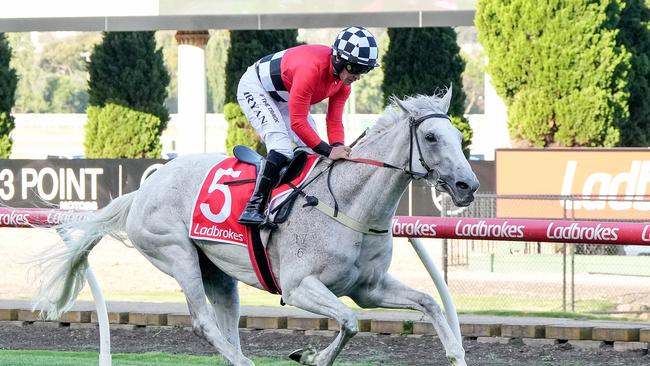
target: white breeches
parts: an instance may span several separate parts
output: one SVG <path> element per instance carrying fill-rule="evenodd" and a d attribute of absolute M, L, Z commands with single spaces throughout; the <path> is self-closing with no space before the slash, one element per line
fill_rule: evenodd
<path fill-rule="evenodd" d="M 257 76 L 254 66 L 250 66 L 239 81 L 237 93 L 237 100 L 248 120 L 266 144 L 267 151 L 274 150 L 281 153 L 289 158 L 293 158 L 293 142 L 297 148 L 307 148 L 306 144 L 299 138 L 291 128 L 288 103 L 275 101 L 263 87 Z M 308 114 L 308 120 L 311 127 L 314 131 L 317 131 L 316 124 L 311 114 Z"/>

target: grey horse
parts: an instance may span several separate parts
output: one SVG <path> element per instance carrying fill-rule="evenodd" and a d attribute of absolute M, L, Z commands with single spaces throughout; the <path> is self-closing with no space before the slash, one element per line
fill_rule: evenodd
<path fill-rule="evenodd" d="M 53 320 L 70 308 L 84 284 L 90 250 L 106 235 L 120 236 L 125 232 L 135 248 L 159 269 L 176 280 L 184 292 L 195 332 L 209 341 L 225 359 L 227 365 L 246 366 L 255 364 L 242 354 L 238 330 L 239 312 L 238 281 L 262 289 L 251 263 L 247 249 L 241 246 L 189 239 L 188 227 L 197 191 L 207 171 L 226 157 L 218 154 L 200 154 L 180 157 L 169 162 L 146 180 L 139 190 L 117 198 L 82 222 L 65 224 L 57 229 L 68 234 L 66 243 L 44 253 L 42 267 L 45 271 L 37 306 Z M 299 362 L 306 365 L 331 365 L 348 341 L 358 332 L 357 317 L 338 297 L 348 296 L 363 308 L 391 308 L 420 310 L 431 320 L 452 365 L 465 365 L 464 349 L 449 327 L 439 306 L 430 295 L 411 289 L 387 273 L 392 257 L 392 237 L 390 233 L 370 234 L 355 230 L 329 217 L 313 207 L 305 207 L 298 202 L 285 223 L 279 226 L 267 244 L 267 253 L 284 300 L 287 304 L 337 320 L 341 330 L 329 346 L 319 351 L 308 349 L 297 353 Z M 471 203 L 479 183 L 462 151 L 461 135 L 446 116 L 452 93 L 450 89 L 442 96 L 419 96 L 393 102 L 353 150 L 350 156 L 388 163 L 388 167 L 344 161 L 332 166 L 328 159 L 321 160 L 312 172 L 312 176 L 325 169 L 331 169 L 330 185 L 323 176 L 305 188 L 306 193 L 331 206 L 338 199 L 341 212 L 368 227 L 389 229 L 400 198 L 412 179 L 425 179 L 439 190 L 448 193 L 456 205 L 465 206 Z"/>

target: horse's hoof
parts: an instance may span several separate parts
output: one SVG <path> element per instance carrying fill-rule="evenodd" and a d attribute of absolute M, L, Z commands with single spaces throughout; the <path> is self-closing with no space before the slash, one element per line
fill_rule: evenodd
<path fill-rule="evenodd" d="M 305 349 L 299 349 L 292 352 L 289 356 L 290 359 L 304 365 L 316 365 L 316 357 L 318 353 L 313 347 L 310 346 Z"/>
<path fill-rule="evenodd" d="M 300 362 L 303 352 L 303 349 L 298 349 L 290 353 L 288 357 L 292 360 L 298 362 Z"/>

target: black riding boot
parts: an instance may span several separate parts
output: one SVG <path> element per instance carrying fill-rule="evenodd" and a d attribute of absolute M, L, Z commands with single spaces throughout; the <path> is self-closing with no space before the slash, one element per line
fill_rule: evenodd
<path fill-rule="evenodd" d="M 259 225 L 263 223 L 265 219 L 264 212 L 270 196 L 272 189 L 277 185 L 280 171 L 289 161 L 286 156 L 271 149 L 266 159 L 262 161 L 259 174 L 258 173 L 254 191 L 250 199 L 238 221 L 240 224 L 253 225 Z"/>

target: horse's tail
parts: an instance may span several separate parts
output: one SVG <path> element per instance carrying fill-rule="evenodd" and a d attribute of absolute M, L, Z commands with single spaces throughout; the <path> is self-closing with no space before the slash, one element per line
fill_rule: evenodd
<path fill-rule="evenodd" d="M 45 251 L 36 260 L 40 268 L 42 279 L 38 293 L 35 298 L 34 309 L 39 309 L 42 317 L 46 313 L 48 319 L 53 320 L 58 319 L 66 311 L 70 309 L 85 283 L 86 271 L 88 267 L 88 256 L 96 244 L 106 235 L 110 235 L 121 240 L 125 239 L 122 233 L 126 226 L 126 222 L 136 191 L 114 199 L 110 204 L 88 216 L 85 220 L 57 225 L 56 230 L 60 235 L 65 246 L 58 245 Z"/>

